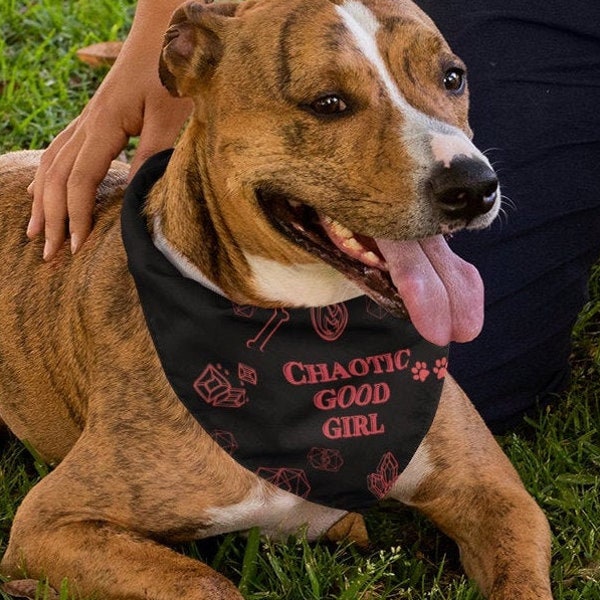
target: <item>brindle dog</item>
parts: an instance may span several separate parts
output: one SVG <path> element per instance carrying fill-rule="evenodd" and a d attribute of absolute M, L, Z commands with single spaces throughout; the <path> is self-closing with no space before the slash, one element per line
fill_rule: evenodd
<path fill-rule="evenodd" d="M 481 328 L 481 286 L 474 271 L 449 252 L 441 233 L 487 226 L 498 212 L 499 190 L 486 158 L 470 143 L 464 68 L 430 20 L 408 0 L 249 0 L 241 4 L 187 4 L 176 12 L 166 38 L 160 66 L 163 82 L 173 94 L 194 98 L 194 112 L 163 177 L 150 192 L 145 213 L 156 245 L 186 276 L 206 281 L 236 303 L 270 308 L 328 305 L 366 293 L 391 312 L 406 310 L 421 335 L 437 345 L 473 338 Z M 46 577 L 57 588 L 65 576 L 79 594 L 109 598 L 231 600 L 242 598 L 233 584 L 204 564 L 174 552 L 167 544 L 258 526 L 270 534 L 293 532 L 307 522 L 309 535 L 361 535 L 361 521 L 286 493 L 237 464 L 193 419 L 168 384 L 147 329 L 121 239 L 119 214 L 127 167 L 116 162 L 99 190 L 94 233 L 74 257 L 67 250 L 46 264 L 41 258 L 41 242 L 28 242 L 24 234 L 31 204 L 26 191 L 39 161 L 39 152 L 9 154 L 0 159 L 1 260 L 0 265 L 0 414 L 8 426 L 56 468 L 29 493 L 18 510 L 0 572 L 13 579 Z M 418 508 L 458 543 L 465 570 L 492 600 L 550 600 L 549 534 L 548 523 L 463 392 L 448 375 L 433 425 L 386 497 Z"/>

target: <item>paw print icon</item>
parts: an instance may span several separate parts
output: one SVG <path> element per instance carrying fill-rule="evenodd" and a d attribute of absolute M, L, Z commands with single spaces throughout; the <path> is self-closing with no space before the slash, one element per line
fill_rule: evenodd
<path fill-rule="evenodd" d="M 413 367 L 411 368 L 411 372 L 414 380 L 418 381 L 423 382 L 429 377 L 430 373 L 426 362 L 421 361 L 417 361 Z"/>
<path fill-rule="evenodd" d="M 438 379 L 442 379 L 447 375 L 448 362 L 446 357 L 444 357 L 435 360 L 435 366 L 433 367 L 433 371 L 436 375 Z"/>

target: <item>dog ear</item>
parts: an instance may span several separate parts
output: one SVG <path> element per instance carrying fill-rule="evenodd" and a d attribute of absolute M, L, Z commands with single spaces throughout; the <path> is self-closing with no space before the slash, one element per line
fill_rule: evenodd
<path fill-rule="evenodd" d="M 229 18 L 233 17 L 240 3 L 218 3 L 207 5 L 203 2 L 192 1 L 185 4 L 173 13 L 169 28 L 165 34 L 159 65 L 159 75 L 162 83 L 174 97 L 192 96 L 198 91 L 199 85 L 211 75 L 219 61 L 222 54 L 222 38 Z"/>

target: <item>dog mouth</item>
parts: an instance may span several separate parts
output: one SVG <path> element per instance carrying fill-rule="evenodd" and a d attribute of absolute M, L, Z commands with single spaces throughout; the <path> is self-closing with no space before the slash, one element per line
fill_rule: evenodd
<path fill-rule="evenodd" d="M 304 203 L 276 193 L 259 193 L 258 197 L 264 213 L 275 229 L 295 244 L 330 265 L 356 284 L 368 296 L 392 315 L 409 319 L 422 337 L 437 345 L 445 345 L 452 341 L 465 342 L 476 338 L 483 325 L 483 284 L 476 268 L 459 257 L 451 250 L 443 236 L 438 234 L 427 238 L 402 240 L 378 239 L 354 232 L 339 222 Z"/>
<path fill-rule="evenodd" d="M 387 264 L 374 238 L 355 233 L 337 221 L 327 216 L 319 214 L 315 209 L 305 204 L 272 194 L 266 195 L 260 194 L 259 196 L 265 214 L 276 229 L 298 246 L 332 266 L 352 281 L 380 306 L 395 316 L 408 318 L 409 314 L 391 279 Z"/>

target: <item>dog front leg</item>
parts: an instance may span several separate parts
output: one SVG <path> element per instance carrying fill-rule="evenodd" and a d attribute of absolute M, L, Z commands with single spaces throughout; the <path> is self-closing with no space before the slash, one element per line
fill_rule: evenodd
<path fill-rule="evenodd" d="M 64 524 L 65 516 L 60 509 L 50 512 L 43 502 L 36 502 L 36 496 L 43 498 L 43 490 L 36 490 L 40 483 L 30 493 L 21 506 L 14 521 L 9 546 L 0 566 L 0 572 L 14 580 L 25 579 L 46 579 L 55 590 L 60 589 L 63 579 L 67 578 L 70 592 L 79 597 L 96 597 L 114 600 L 244 600 L 232 583 L 203 563 L 179 554 L 167 547 L 110 523 L 99 521 L 75 521 Z"/>
<path fill-rule="evenodd" d="M 552 596 L 549 583 L 550 535 L 548 523 L 541 510 L 525 489 L 518 475 L 465 395 L 453 380 L 447 379 L 438 412 L 430 430 L 411 462 L 396 483 L 391 496 L 421 511 L 458 543 L 463 564 L 467 574 L 475 580 L 486 597 L 492 600 L 550 600 Z"/>

